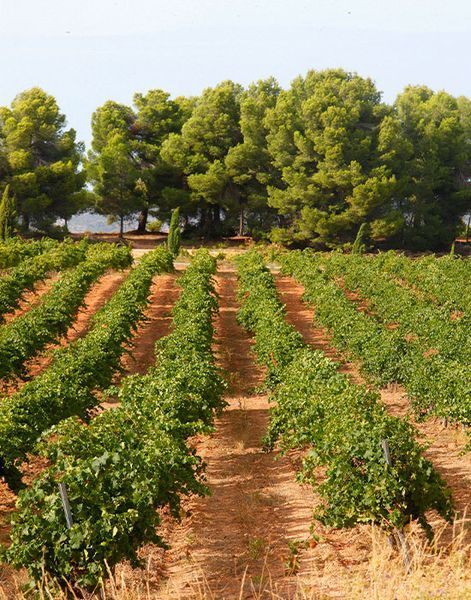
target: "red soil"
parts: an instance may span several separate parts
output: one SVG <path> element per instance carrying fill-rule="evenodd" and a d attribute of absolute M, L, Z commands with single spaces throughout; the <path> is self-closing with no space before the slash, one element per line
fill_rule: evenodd
<path fill-rule="evenodd" d="M 211 496 L 204 498 L 194 498 L 185 502 L 183 519 L 180 524 L 166 523 L 165 529 L 171 548 L 166 554 L 162 585 L 155 597 L 174 598 L 238 598 L 291 597 L 297 590 L 306 589 L 306 597 L 332 584 L 334 572 L 368 556 L 360 541 L 356 544 L 355 557 L 351 551 L 352 532 L 325 536 L 315 548 L 309 548 L 312 509 L 318 501 L 309 487 L 296 482 L 295 455 L 278 458 L 275 452 L 264 453 L 261 440 L 266 431 L 269 417 L 269 404 L 266 394 L 257 393 L 255 388 L 263 382 L 263 370 L 256 366 L 251 350 L 252 340 L 236 321 L 237 304 L 235 295 L 236 283 L 235 273 L 230 269 L 220 269 L 217 279 L 220 302 L 220 314 L 216 322 L 216 350 L 219 363 L 230 375 L 226 409 L 216 421 L 215 431 L 210 437 L 198 440 L 196 447 L 207 463 L 207 478 Z M 146 551 L 146 586 L 157 587 L 162 574 L 157 565 L 163 555 Z M 293 542 L 297 549 L 290 555 L 288 542 Z M 153 580 L 148 574 L 153 571 L 157 574 Z M 291 557 L 292 572 L 287 566 Z"/>
<path fill-rule="evenodd" d="M 180 293 L 180 289 L 177 284 L 177 274 L 172 274 L 155 276 L 149 299 L 149 305 L 145 313 L 145 319 L 139 326 L 133 338 L 130 352 L 125 355 L 122 362 L 126 374 L 144 374 L 154 363 L 154 349 L 156 340 L 168 334 L 172 319 L 171 310 Z"/>

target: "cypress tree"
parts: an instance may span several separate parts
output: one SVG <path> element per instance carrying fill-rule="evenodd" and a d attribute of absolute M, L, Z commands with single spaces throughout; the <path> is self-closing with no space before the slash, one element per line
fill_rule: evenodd
<path fill-rule="evenodd" d="M 363 254 L 366 249 L 366 239 L 368 232 L 368 223 L 362 223 L 357 233 L 357 235 L 352 247 L 352 254 Z"/>
<path fill-rule="evenodd" d="M 11 237 L 14 231 L 16 214 L 15 207 L 15 201 L 12 195 L 10 195 L 10 188 L 8 184 L 4 190 L 0 204 L 0 239 L 5 240 Z"/>
<path fill-rule="evenodd" d="M 180 237 L 181 237 L 179 220 L 179 207 L 177 207 L 172 213 L 169 227 L 169 231 L 167 241 L 167 247 L 174 257 L 178 255 L 180 248 Z"/>

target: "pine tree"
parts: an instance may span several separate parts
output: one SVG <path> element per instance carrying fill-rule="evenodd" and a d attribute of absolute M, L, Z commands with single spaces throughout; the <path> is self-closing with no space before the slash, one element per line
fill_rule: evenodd
<path fill-rule="evenodd" d="M 178 255 L 180 248 L 180 236 L 181 238 L 179 219 L 180 221 L 179 214 L 180 214 L 179 207 L 173 210 L 171 217 L 168 236 L 167 241 L 167 247 L 174 257 Z"/>
<path fill-rule="evenodd" d="M 13 235 L 15 224 L 16 214 L 14 197 L 10 193 L 10 188 L 8 184 L 4 190 L 0 204 L 0 239 L 5 240 L 9 238 Z"/>

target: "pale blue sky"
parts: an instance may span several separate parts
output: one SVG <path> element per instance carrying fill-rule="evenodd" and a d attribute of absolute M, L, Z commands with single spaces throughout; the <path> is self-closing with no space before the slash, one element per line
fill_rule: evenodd
<path fill-rule="evenodd" d="M 0 104 L 9 104 L 16 93 L 37 84 L 55 95 L 71 126 L 76 128 L 80 138 L 88 143 L 90 138 L 90 115 L 94 109 L 108 99 L 131 103 L 133 92 L 162 87 L 174 95 L 200 93 L 202 89 L 228 78 L 244 84 L 273 74 L 285 87 L 297 75 L 311 68 L 342 67 L 373 78 L 389 102 L 407 83 L 424 83 L 435 89 L 444 89 L 456 95 L 471 95 L 471 1 L 464 0 L 219 0 L 0 0 Z"/>

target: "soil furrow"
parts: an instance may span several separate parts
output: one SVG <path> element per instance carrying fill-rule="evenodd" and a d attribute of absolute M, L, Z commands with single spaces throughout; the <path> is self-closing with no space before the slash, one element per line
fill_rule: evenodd
<path fill-rule="evenodd" d="M 390 414 L 402 417 L 408 417 L 417 429 L 419 438 L 427 447 L 425 453 L 448 484 L 452 492 L 458 520 L 463 520 L 464 542 L 471 543 L 471 525 L 466 519 L 471 501 L 471 453 L 462 454 L 468 439 L 466 433 L 454 427 L 444 427 L 435 419 L 430 419 L 424 422 L 416 422 L 411 413 L 410 401 L 404 389 L 396 384 L 380 390 L 381 399 Z M 304 287 L 289 277 L 278 277 L 277 286 L 281 300 L 286 304 L 287 318 L 303 335 L 306 342 L 322 351 L 334 360 L 341 361 L 340 371 L 347 373 L 358 383 L 364 383 L 357 366 L 350 362 L 346 362 L 333 347 L 328 332 L 323 328 L 315 324 L 315 310 L 302 301 Z M 450 542 L 451 528 L 449 532 L 444 532 L 442 539 L 443 543 Z"/>
<path fill-rule="evenodd" d="M 149 304 L 145 312 L 145 318 L 140 324 L 132 339 L 130 351 L 123 358 L 122 363 L 125 375 L 138 374 L 143 374 L 155 363 L 154 350 L 156 341 L 162 337 L 168 334 L 172 319 L 171 310 L 180 293 L 180 289 L 177 284 L 178 274 L 167 274 L 165 275 L 158 275 L 154 278 L 149 297 Z"/>
<path fill-rule="evenodd" d="M 222 267 L 217 274 L 217 287 L 220 298 L 220 312 L 216 322 L 216 351 L 220 366 L 226 371 L 229 388 L 226 397 L 228 406 L 216 422 L 215 433 L 197 442 L 197 451 L 207 462 L 207 481 L 212 495 L 205 498 L 194 498 L 185 503 L 185 516 L 180 524 L 170 528 L 170 549 L 166 554 L 165 579 L 161 593 L 167 598 L 269 598 L 277 591 L 284 599 L 297 587 L 298 581 L 287 573 L 285 567 L 288 557 L 288 542 L 308 539 L 312 504 L 310 489 L 295 482 L 295 470 L 289 458 L 275 459 L 275 453 L 263 452 L 262 438 L 266 431 L 269 415 L 268 397 L 254 390 L 263 382 L 263 370 L 256 365 L 251 349 L 252 340 L 237 323 L 236 276 L 232 269 Z"/>

